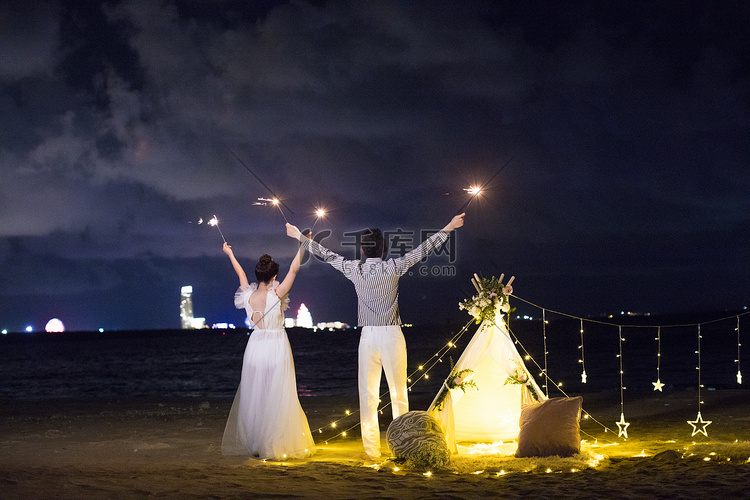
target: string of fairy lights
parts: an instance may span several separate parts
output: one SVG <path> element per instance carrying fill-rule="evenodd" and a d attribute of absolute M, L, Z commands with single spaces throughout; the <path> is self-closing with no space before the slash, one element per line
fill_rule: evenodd
<path fill-rule="evenodd" d="M 474 319 L 470 319 L 456 334 L 434 354 L 426 361 L 418 365 L 418 367 L 409 374 L 407 378 L 407 388 L 410 392 L 415 385 L 422 380 L 429 380 L 429 373 L 438 363 L 442 363 L 446 354 L 456 347 L 457 343 L 464 334 L 468 331 L 470 326 L 475 323 Z M 318 445 L 322 442 L 327 445 L 333 440 L 340 437 L 346 437 L 348 432 L 360 425 L 359 421 L 345 429 L 339 430 L 343 421 L 358 414 L 359 410 L 352 411 L 348 410 L 342 410 L 343 416 L 332 421 L 327 425 L 317 428 L 313 433 L 319 436 L 323 434 L 325 430 L 330 429 L 336 433 L 317 442 Z M 378 407 L 378 413 L 380 414 L 391 405 L 390 400 Z M 384 397 L 389 394 L 387 391 L 380 395 L 379 401 L 382 402 Z"/>
<path fill-rule="evenodd" d="M 665 384 L 661 383 L 661 326 L 657 326 L 657 336 L 655 339 L 657 342 L 657 380 L 652 383 L 655 391 L 663 392 L 663 388 Z"/>
<path fill-rule="evenodd" d="M 741 363 L 741 351 L 740 328 L 740 320 L 739 316 L 736 317 L 737 323 L 736 329 L 737 335 L 737 358 L 735 361 L 737 365 L 737 371 L 736 378 L 737 384 L 742 384 Z"/>
<path fill-rule="evenodd" d="M 626 340 L 623 334 L 623 328 L 656 328 L 657 354 L 657 381 L 652 383 L 655 391 L 661 392 L 665 384 L 661 382 L 661 334 L 663 328 L 689 327 L 693 326 L 697 327 L 697 344 L 696 348 L 697 364 L 698 412 L 695 420 L 686 422 L 693 428 L 692 435 L 701 434 L 708 437 L 706 427 L 713 421 L 703 419 L 700 409 L 705 404 L 702 398 L 703 381 L 701 372 L 702 366 L 701 325 L 725 321 L 728 317 L 697 324 L 643 325 L 625 325 L 593 319 L 579 317 L 541 307 L 517 296 L 512 297 L 542 310 L 543 364 L 538 363 L 507 324 L 509 334 L 522 353 L 524 360 L 533 364 L 539 371 L 547 397 L 549 397 L 549 384 L 554 385 L 555 389 L 565 397 L 570 397 L 562 387 L 562 382 L 556 382 L 548 376 L 547 326 L 549 313 L 578 320 L 580 325 L 580 362 L 582 368 L 581 379 L 582 383 L 587 383 L 588 376 L 585 365 L 584 323 L 588 322 L 617 328 L 618 334 L 618 364 L 620 403 L 620 420 L 616 422 L 618 438 L 629 439 L 627 430 L 630 423 L 625 420 L 625 397 L 623 344 Z M 472 318 L 446 343 L 428 360 L 418 365 L 407 377 L 409 392 L 420 381 L 429 379 L 429 373 L 438 363 L 442 363 L 445 355 L 457 346 L 458 342 L 474 322 Z M 347 433 L 359 426 L 359 421 L 343 429 L 342 422 L 358 414 L 359 411 L 342 410 L 342 416 L 319 428 L 315 432 L 321 436 L 328 428 L 335 433 L 321 441 L 327 444 L 338 437 L 346 437 Z M 750 311 L 730 317 L 736 318 L 737 346 L 737 383 L 741 385 L 741 366 L 740 317 L 750 313 Z M 582 409 L 583 418 L 597 424 L 607 432 L 614 433 L 614 430 L 598 420 L 585 409 Z M 388 401 L 378 408 L 380 414 L 392 404 Z M 598 439 L 581 429 L 581 434 Z M 386 390 L 380 397 L 381 402 L 388 393 Z"/>
<path fill-rule="evenodd" d="M 587 383 L 587 375 L 585 365 L 585 360 L 584 337 L 584 327 L 582 318 L 580 321 L 580 337 L 581 339 L 578 348 L 581 352 L 581 356 L 579 362 L 582 366 L 581 381 L 583 384 Z"/>
<path fill-rule="evenodd" d="M 548 382 L 549 378 L 548 373 L 548 363 L 547 336 L 546 329 L 548 323 L 546 317 L 546 310 L 542 308 L 542 316 L 543 338 L 543 344 L 544 366 L 542 374 L 539 375 L 543 377 L 543 386 L 545 390 L 545 396 L 549 397 L 549 391 Z"/>
<path fill-rule="evenodd" d="M 705 404 L 702 397 L 702 390 L 704 386 L 702 376 L 702 341 L 701 326 L 706 324 L 722 322 L 731 319 L 736 319 L 737 345 L 737 357 L 734 361 L 737 365 L 737 384 L 742 384 L 742 379 L 740 365 L 741 357 L 740 317 L 749 314 L 750 310 L 739 314 L 701 323 L 695 323 L 660 325 L 622 325 L 617 323 L 579 317 L 545 308 L 514 295 L 514 298 L 519 300 L 542 311 L 542 333 L 544 337 L 544 351 L 546 352 L 548 313 L 553 313 L 565 317 L 577 319 L 580 323 L 581 343 L 579 347 L 581 354 L 579 361 L 582 365 L 582 383 L 586 383 L 588 377 L 585 370 L 583 352 L 584 354 L 584 322 L 596 323 L 602 325 L 616 327 L 618 331 L 618 351 L 617 355 L 619 367 L 620 403 L 621 414 L 620 419 L 616 424 L 618 428 L 618 437 L 628 438 L 627 429 L 630 423 L 625 420 L 624 401 L 624 393 L 625 389 L 622 344 L 626 340 L 623 336 L 623 328 L 657 328 L 657 381 L 652 383 L 655 391 L 663 392 L 662 388 L 666 385 L 661 380 L 661 334 L 663 328 L 697 327 L 697 340 L 695 353 L 697 358 L 696 369 L 697 375 L 698 409 L 696 420 L 686 421 L 692 428 L 692 436 L 699 434 L 709 437 L 706 428 L 712 421 L 704 420 L 701 411 L 701 406 Z M 585 416 L 600 424 L 607 431 L 612 431 L 608 427 L 595 420 L 584 410 Z M 554 384 L 563 395 L 568 396 L 560 388 L 562 383 Z M 527 354 L 526 359 L 534 359 Z M 539 375 L 546 376 L 544 372 Z"/>

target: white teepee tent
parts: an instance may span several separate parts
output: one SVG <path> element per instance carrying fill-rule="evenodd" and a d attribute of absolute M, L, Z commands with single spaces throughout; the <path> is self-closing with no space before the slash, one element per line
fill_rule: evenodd
<path fill-rule="evenodd" d="M 441 388 L 427 411 L 441 423 L 451 452 L 457 452 L 456 442 L 464 441 L 489 443 L 517 439 L 519 432 L 519 421 L 522 404 L 545 400 L 545 396 L 527 369 L 511 338 L 499 310 L 503 304 L 495 300 L 498 311 L 493 319 L 483 321 L 457 362 L 450 376 Z M 456 386 L 461 382 L 473 382 L 475 387 L 464 385 L 463 389 Z M 478 278 L 475 284 L 481 296 L 481 288 Z M 457 381 L 451 378 L 463 373 Z"/>

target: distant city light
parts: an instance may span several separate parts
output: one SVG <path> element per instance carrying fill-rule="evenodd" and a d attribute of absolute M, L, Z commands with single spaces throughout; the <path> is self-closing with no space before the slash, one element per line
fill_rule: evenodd
<path fill-rule="evenodd" d="M 104 328 L 101 328 L 101 327 L 97 330 L 101 333 L 102 333 L 104 332 Z"/>
<path fill-rule="evenodd" d="M 313 328 L 313 321 L 310 312 L 303 302 L 298 310 L 296 321 L 296 326 L 299 327 L 309 328 Z"/>
<path fill-rule="evenodd" d="M 2 332 L 3 335 L 6 335 L 8 333 L 7 329 L 3 329 Z"/>
<path fill-rule="evenodd" d="M 60 333 L 65 331 L 64 325 L 62 321 L 57 318 L 53 318 L 48 321 L 45 327 L 45 331 L 49 333 Z"/>
<path fill-rule="evenodd" d="M 33 332 L 33 327 L 31 326 L 27 326 L 25 329 L 26 332 Z"/>

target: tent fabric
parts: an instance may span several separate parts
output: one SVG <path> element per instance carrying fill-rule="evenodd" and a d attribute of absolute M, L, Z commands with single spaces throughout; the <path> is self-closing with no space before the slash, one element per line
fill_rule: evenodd
<path fill-rule="evenodd" d="M 448 446 L 452 453 L 457 453 L 457 442 L 495 442 L 515 440 L 519 434 L 519 421 L 521 414 L 521 405 L 546 400 L 545 396 L 526 367 L 511 338 L 502 318 L 498 314 L 495 322 L 483 321 L 456 364 L 452 373 L 457 373 L 465 369 L 472 370 L 463 381 L 473 381 L 476 387 L 457 388 L 449 389 L 447 385 L 443 386 L 427 411 L 439 421 L 445 434 Z M 437 408 L 441 392 L 448 390 L 441 409 Z M 509 377 L 528 381 L 524 384 L 508 383 Z"/>

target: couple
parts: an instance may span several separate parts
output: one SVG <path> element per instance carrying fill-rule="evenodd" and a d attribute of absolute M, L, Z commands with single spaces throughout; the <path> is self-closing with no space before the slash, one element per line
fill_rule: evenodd
<path fill-rule="evenodd" d="M 255 269 L 258 284 L 250 285 L 244 272 L 226 242 L 223 249 L 230 259 L 240 281 L 240 287 L 235 296 L 235 307 L 246 309 L 253 330 L 245 350 L 241 380 L 226 426 L 222 443 L 222 453 L 226 455 L 248 455 L 275 459 L 304 458 L 313 454 L 315 449 L 307 420 L 297 398 L 294 368 L 289 342 L 283 327 L 283 311 L 288 301 L 287 295 L 299 270 L 303 251 L 308 250 L 339 271 L 354 284 L 358 299 L 358 325 L 362 327 L 358 356 L 358 376 L 361 432 L 365 452 L 373 461 L 380 457 L 380 433 L 377 412 L 381 374 L 385 370 L 391 398 L 393 419 L 408 411 L 406 345 L 400 326 L 401 322 L 398 306 L 398 281 L 409 269 L 446 241 L 451 231 L 463 226 L 465 213 L 456 216 L 440 231 L 400 258 L 383 260 L 384 242 L 382 232 L 376 228 L 363 235 L 361 252 L 366 260 L 348 260 L 305 236 L 295 226 L 286 223 L 287 235 L 302 243 L 282 284 L 275 281 L 279 266 L 267 255 L 262 256 Z"/>

